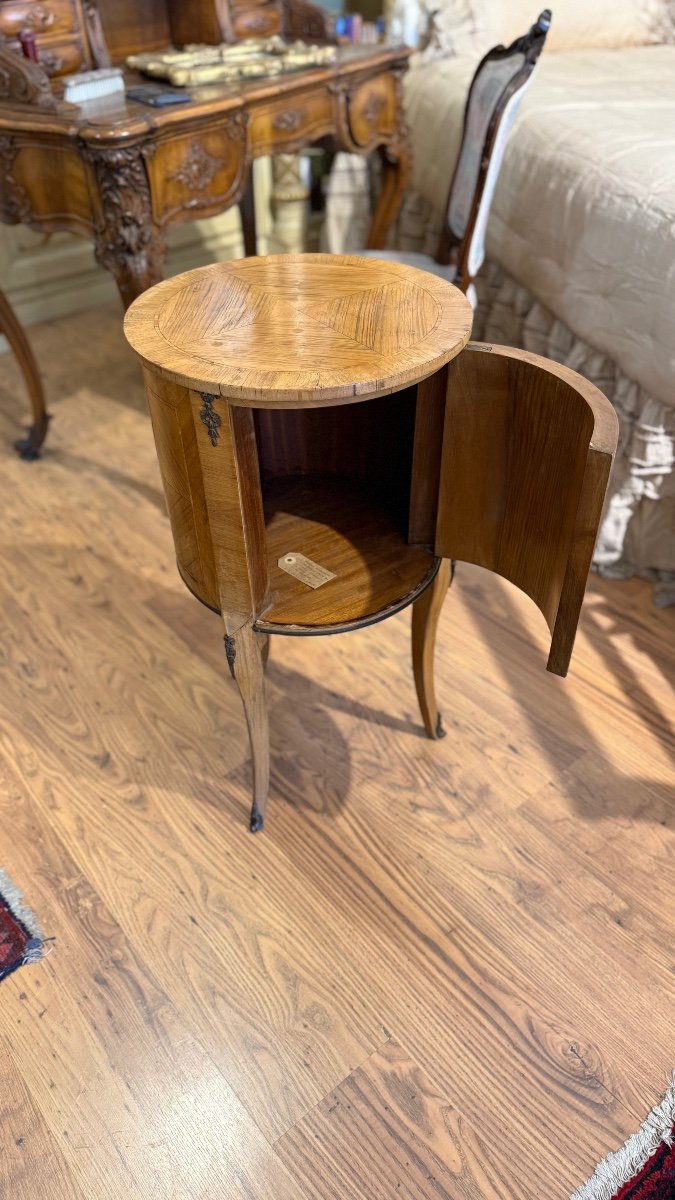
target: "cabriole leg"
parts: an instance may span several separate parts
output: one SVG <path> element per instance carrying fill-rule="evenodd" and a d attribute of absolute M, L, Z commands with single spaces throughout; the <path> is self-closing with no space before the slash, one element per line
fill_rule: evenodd
<path fill-rule="evenodd" d="M 113 274 L 125 309 L 147 289 L 162 279 L 166 246 L 164 232 L 154 223 L 151 190 L 145 161 L 154 153 L 155 143 L 151 141 L 143 144 L 124 145 L 110 148 L 87 143 L 83 155 L 92 166 L 98 188 L 98 202 L 101 212 L 101 220 L 95 236 L 95 253 L 97 262 Z"/>
<path fill-rule="evenodd" d="M 410 170 L 410 158 L 406 143 L 402 142 L 398 147 L 380 147 L 379 152 L 382 164 L 382 176 L 380 192 L 372 219 L 367 241 L 367 249 L 381 249 L 385 247 L 389 229 L 398 214 L 408 181 Z"/>
<path fill-rule="evenodd" d="M 263 684 L 265 643 L 263 636 L 253 631 L 251 626 L 247 625 L 238 630 L 234 635 L 225 634 L 225 650 L 230 671 L 238 687 L 244 709 L 249 735 L 253 767 L 253 800 L 250 819 L 250 832 L 256 832 L 263 828 L 269 785 L 269 731 Z"/>
<path fill-rule="evenodd" d="M 245 254 L 248 257 L 255 256 L 257 252 L 257 240 L 253 170 L 253 166 L 251 165 L 246 186 L 239 202 L 239 206 Z"/>
<path fill-rule="evenodd" d="M 6 337 L 11 349 L 16 357 L 24 378 L 32 406 L 33 422 L 26 435 L 15 442 L 15 447 L 21 458 L 30 461 L 38 458 L 40 450 L 45 438 L 50 417 L 46 411 L 44 393 L 41 379 L 33 353 L 25 333 L 12 307 L 2 291 L 0 291 L 0 330 Z"/>
<path fill-rule="evenodd" d="M 412 605 L 412 652 L 414 679 L 421 712 L 427 736 L 433 740 L 445 736 L 440 713 L 437 707 L 434 684 L 434 656 L 437 627 L 444 600 L 454 573 L 454 564 L 443 558 L 434 581 Z"/>

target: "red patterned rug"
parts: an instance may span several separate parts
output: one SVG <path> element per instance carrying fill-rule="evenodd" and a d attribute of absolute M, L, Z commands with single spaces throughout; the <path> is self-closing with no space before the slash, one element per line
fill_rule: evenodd
<path fill-rule="evenodd" d="M 639 1131 L 630 1138 L 621 1149 L 608 1155 L 599 1165 L 591 1179 L 576 1192 L 570 1200 L 675 1200 L 675 1075 L 672 1085 L 661 1104 L 654 1108 Z"/>
<path fill-rule="evenodd" d="M 44 939 L 32 914 L 23 901 L 22 895 L 14 886 L 6 874 L 0 869 L 0 982 L 20 966 L 39 960 L 44 955 Z"/>

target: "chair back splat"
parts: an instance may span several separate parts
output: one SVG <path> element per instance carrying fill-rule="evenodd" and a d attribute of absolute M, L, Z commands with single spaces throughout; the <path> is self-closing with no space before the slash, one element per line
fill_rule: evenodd
<path fill-rule="evenodd" d="M 465 108 L 462 140 L 449 191 L 446 215 L 436 259 L 441 264 L 457 263 L 456 283 L 466 292 L 484 260 L 487 221 L 507 142 L 520 104 L 546 40 L 552 17 L 551 10 L 545 9 L 525 35 L 515 40 L 509 47 L 497 46 L 490 50 L 481 61 L 472 80 Z"/>
<path fill-rule="evenodd" d="M 463 129 L 459 152 L 449 191 L 444 221 L 435 257 L 423 253 L 374 248 L 360 252 L 366 257 L 397 262 L 425 270 L 458 286 L 476 308 L 476 297 L 473 281 L 484 260 L 487 222 L 506 145 L 520 104 L 546 40 L 552 17 L 551 11 L 545 8 L 528 32 L 507 47 L 499 45 L 490 50 L 480 62 L 470 85 L 464 113 Z"/>

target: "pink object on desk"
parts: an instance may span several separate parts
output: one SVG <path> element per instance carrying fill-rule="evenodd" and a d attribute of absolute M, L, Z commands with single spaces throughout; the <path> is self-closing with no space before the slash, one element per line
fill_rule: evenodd
<path fill-rule="evenodd" d="M 24 57 L 33 62 L 37 63 L 39 60 L 36 36 L 32 31 L 26 29 L 19 32 L 19 40 Z"/>

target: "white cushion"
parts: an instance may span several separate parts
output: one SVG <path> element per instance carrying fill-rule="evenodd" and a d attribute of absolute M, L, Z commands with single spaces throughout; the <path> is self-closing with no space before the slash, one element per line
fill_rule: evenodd
<path fill-rule="evenodd" d="M 619 48 L 660 42 L 672 37 L 672 12 L 670 0 L 549 0 L 553 15 L 544 53 L 595 48 Z M 502 43 L 507 46 L 516 38 L 522 35 L 535 20 L 541 6 L 538 0 L 475 0 L 481 11 L 482 31 L 491 44 Z"/>
<path fill-rule="evenodd" d="M 675 0 L 550 0 L 553 17 L 544 53 L 597 48 L 617 48 L 675 41 Z M 528 31 L 545 5 L 544 0 L 421 0 L 429 19 L 432 44 L 423 57 L 470 55 L 477 59 L 495 45 L 508 45 Z M 411 4 L 416 5 L 420 0 L 407 0 Z"/>
<path fill-rule="evenodd" d="M 482 10 L 482 0 L 405 0 L 407 7 L 421 10 L 421 15 L 418 19 L 418 25 L 422 33 L 422 46 L 431 38 L 431 43 L 423 53 L 425 60 L 435 57 L 467 55 L 473 58 L 482 53 L 486 35 L 484 25 L 485 15 Z"/>
<path fill-rule="evenodd" d="M 426 271 L 450 282 L 454 282 L 457 268 L 453 265 L 448 266 L 437 263 L 432 257 L 419 253 L 388 250 L 364 250 L 358 252 L 359 256 L 367 257 L 396 262 Z"/>

